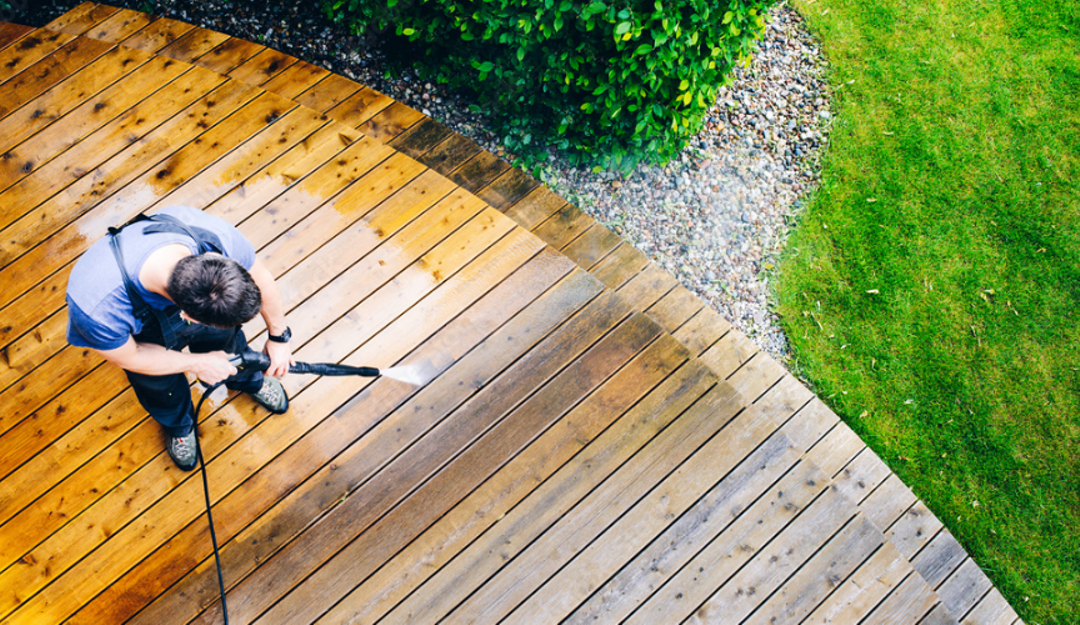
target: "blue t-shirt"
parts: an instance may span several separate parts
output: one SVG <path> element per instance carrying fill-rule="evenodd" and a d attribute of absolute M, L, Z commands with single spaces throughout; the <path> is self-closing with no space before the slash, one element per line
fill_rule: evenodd
<path fill-rule="evenodd" d="M 78 260 L 69 277 L 66 297 L 69 320 L 66 338 L 71 345 L 106 351 L 122 347 L 129 338 L 142 330 L 142 323 L 136 318 L 107 235 L 91 246 Z M 144 228 L 155 221 L 140 221 L 125 227 L 118 236 L 128 275 L 133 281 L 136 290 L 150 307 L 162 310 L 172 305 L 169 300 L 145 289 L 139 280 L 140 270 L 151 253 L 165 245 L 182 242 L 195 254 L 199 253 L 198 244 L 185 234 L 168 232 L 144 233 Z M 188 225 L 212 231 L 221 241 L 223 254 L 249 270 L 255 262 L 255 251 L 252 245 L 235 227 L 223 220 L 192 207 L 174 206 L 161 209 L 158 213 L 175 216 Z"/>

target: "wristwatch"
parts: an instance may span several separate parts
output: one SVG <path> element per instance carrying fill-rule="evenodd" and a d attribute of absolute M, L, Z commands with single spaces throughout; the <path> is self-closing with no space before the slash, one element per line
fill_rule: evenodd
<path fill-rule="evenodd" d="M 292 335 L 290 327 L 287 327 L 281 335 L 275 335 L 268 333 L 268 340 L 275 342 L 282 343 L 286 343 L 290 341 Z"/>

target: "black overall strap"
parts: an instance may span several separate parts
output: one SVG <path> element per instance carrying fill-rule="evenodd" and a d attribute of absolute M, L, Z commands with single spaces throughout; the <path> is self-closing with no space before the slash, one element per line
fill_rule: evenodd
<path fill-rule="evenodd" d="M 155 316 L 153 310 L 145 301 L 137 291 L 133 282 L 128 274 L 121 249 L 117 238 L 110 227 L 110 245 L 115 259 L 117 263 L 124 283 L 125 289 L 132 304 L 133 314 L 145 324 L 147 320 L 150 316 Z"/>
<path fill-rule="evenodd" d="M 154 233 L 167 232 L 187 235 L 197 243 L 199 254 L 214 252 L 224 255 L 224 248 L 219 238 L 212 232 L 203 228 L 190 226 L 174 216 L 163 214 L 155 214 L 147 217 L 152 223 L 144 228 L 144 233 Z"/>
<path fill-rule="evenodd" d="M 164 232 L 181 234 L 189 237 L 196 243 L 199 255 L 211 251 L 223 254 L 224 249 L 219 238 L 213 233 L 203 228 L 189 226 L 179 219 L 170 215 L 162 214 L 147 215 L 140 213 L 120 227 L 111 227 L 107 230 L 110 237 L 110 246 L 119 268 L 128 297 L 131 302 L 134 316 L 140 320 L 145 328 L 152 318 L 160 326 L 161 338 L 167 348 L 172 349 L 176 344 L 176 338 L 169 326 L 164 311 L 160 311 L 148 305 L 145 300 L 138 292 L 132 279 L 128 274 L 117 235 L 126 227 L 137 222 L 148 221 L 154 222 L 144 228 L 144 233 L 153 233 Z"/>

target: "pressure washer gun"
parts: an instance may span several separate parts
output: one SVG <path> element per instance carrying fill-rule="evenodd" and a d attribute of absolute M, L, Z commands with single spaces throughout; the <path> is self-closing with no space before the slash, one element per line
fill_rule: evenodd
<path fill-rule="evenodd" d="M 334 363 L 313 363 L 295 362 L 289 366 L 289 373 L 311 374 L 329 376 L 349 376 L 378 377 L 382 374 L 378 368 L 370 367 L 357 367 Z M 253 371 L 266 371 L 270 365 L 270 359 L 268 355 L 248 349 L 244 352 L 236 355 L 229 359 L 230 363 L 238 369 L 236 376 Z"/>

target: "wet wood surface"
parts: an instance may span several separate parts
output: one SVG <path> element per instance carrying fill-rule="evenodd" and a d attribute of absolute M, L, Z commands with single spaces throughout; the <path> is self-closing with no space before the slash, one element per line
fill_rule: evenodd
<path fill-rule="evenodd" d="M 749 621 L 860 622 L 963 616 L 1003 622 L 1015 616 L 955 540 L 886 466 L 810 392 L 643 254 L 517 169 L 413 109 L 343 77 L 262 46 L 138 11 L 85 2 L 41 30 L 0 24 L 0 267 L 0 402 L 0 620 L 13 623 L 73 622 L 214 623 L 222 618 L 199 476 L 178 471 L 164 452 L 159 428 L 142 410 L 120 372 L 91 351 L 66 345 L 64 291 L 72 263 L 112 225 L 171 204 L 193 205 L 235 224 L 253 244 L 283 291 L 298 360 L 385 366 L 424 363 L 430 374 L 419 388 L 390 379 L 286 377 L 292 407 L 286 415 L 269 415 L 243 394 L 215 399 L 199 418 L 233 622 L 594 622 Z M 265 332 L 258 318 L 244 328 L 258 346 Z"/>

